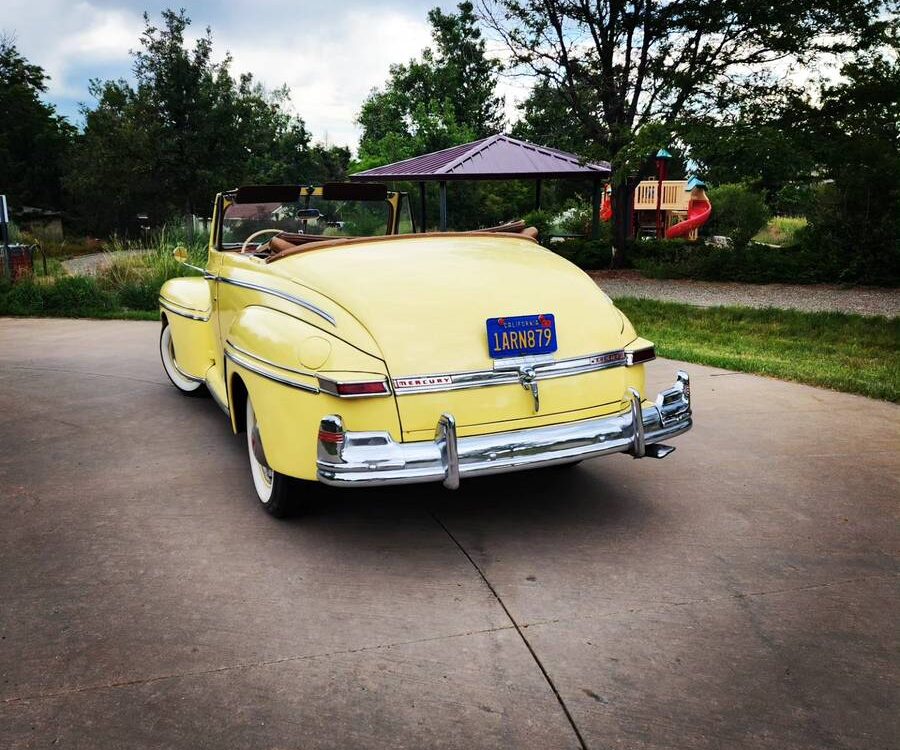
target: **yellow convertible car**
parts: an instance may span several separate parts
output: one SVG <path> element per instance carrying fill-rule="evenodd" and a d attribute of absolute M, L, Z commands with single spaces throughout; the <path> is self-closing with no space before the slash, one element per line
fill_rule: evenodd
<path fill-rule="evenodd" d="M 639 337 L 628 320 L 581 270 L 536 242 L 536 232 L 519 222 L 476 232 L 416 233 L 407 196 L 378 185 L 331 183 L 321 187 L 250 186 L 223 193 L 216 198 L 207 264 L 201 275 L 169 280 L 160 291 L 162 363 L 173 384 L 187 395 L 208 391 L 230 418 L 234 432 L 246 432 L 250 467 L 258 498 L 272 515 L 282 515 L 290 508 L 294 480 L 314 480 L 341 488 L 433 481 L 455 489 L 463 478 L 557 465 L 613 453 L 662 458 L 674 449 L 662 442 L 689 430 L 692 423 L 689 376 L 679 370 L 672 385 L 651 400 L 644 398 L 644 364 L 655 357 L 653 343 Z"/>

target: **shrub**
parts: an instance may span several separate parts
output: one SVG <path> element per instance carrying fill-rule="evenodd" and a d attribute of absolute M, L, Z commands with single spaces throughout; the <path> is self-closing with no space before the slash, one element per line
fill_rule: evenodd
<path fill-rule="evenodd" d="M 840 281 L 840 269 L 833 264 L 827 255 L 818 254 L 800 245 L 789 247 L 772 247 L 751 243 L 743 247 L 721 248 L 700 244 L 685 244 L 680 248 L 668 247 L 661 242 L 641 242 L 632 252 L 633 265 L 646 275 L 655 278 L 685 278 L 714 281 L 733 281 L 751 283 L 815 283 Z"/>
<path fill-rule="evenodd" d="M 115 297 L 100 287 L 95 279 L 88 277 L 61 277 L 50 280 L 24 279 L 11 285 L 4 283 L 0 288 L 0 314 L 25 315 L 64 314 L 76 316 L 99 311 L 112 310 L 117 306 Z"/>
<path fill-rule="evenodd" d="M 745 246 L 767 223 L 770 215 L 769 210 L 762 195 L 751 190 L 747 186 L 740 184 L 725 184 L 710 190 L 709 195 L 713 206 L 712 215 L 705 233 L 729 236 L 737 247 Z"/>
<path fill-rule="evenodd" d="M 54 283 L 43 286 L 40 291 L 43 299 L 43 311 L 56 313 L 65 312 L 77 313 L 86 310 L 107 310 L 115 307 L 115 297 L 101 288 L 95 278 L 83 276 L 58 277 Z"/>
<path fill-rule="evenodd" d="M 590 270 L 607 268 L 611 265 L 612 249 L 608 241 L 574 238 L 550 244 L 550 249 L 583 269 Z"/>
<path fill-rule="evenodd" d="M 894 187 L 895 210 L 891 210 L 885 205 L 892 197 L 877 193 L 874 187 L 864 183 L 853 189 L 836 184 L 823 184 L 818 187 L 807 227 L 797 233 L 797 238 L 804 252 L 814 259 L 818 266 L 828 269 L 830 280 L 848 282 L 893 285 L 900 283 L 900 223 L 896 207 L 900 205 L 900 190 Z"/>
<path fill-rule="evenodd" d="M 534 210 L 524 215 L 523 219 L 526 225 L 537 228 L 539 235 L 539 242 L 545 243 L 549 240 L 549 236 L 551 225 L 551 215 L 547 212 L 543 210 Z"/>

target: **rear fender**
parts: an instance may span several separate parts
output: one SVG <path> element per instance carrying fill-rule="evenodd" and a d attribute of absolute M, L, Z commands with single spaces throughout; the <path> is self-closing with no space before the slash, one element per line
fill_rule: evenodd
<path fill-rule="evenodd" d="M 229 401 L 237 406 L 231 413 L 233 429 L 238 432 L 244 428 L 244 414 L 238 413 L 246 395 L 253 405 L 267 461 L 280 474 L 313 480 L 316 475 L 316 452 L 319 423 L 324 416 L 338 414 L 356 431 L 389 431 L 398 441 L 401 435 L 395 402 L 391 395 L 362 398 L 342 398 L 320 390 L 319 376 L 335 380 L 348 379 L 389 378 L 384 362 L 297 318 L 267 307 L 251 306 L 243 309 L 233 320 L 225 341 L 228 379 Z"/>

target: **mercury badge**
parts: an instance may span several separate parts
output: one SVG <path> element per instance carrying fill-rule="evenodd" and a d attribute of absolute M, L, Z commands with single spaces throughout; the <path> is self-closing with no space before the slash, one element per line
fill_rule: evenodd
<path fill-rule="evenodd" d="M 534 401 L 534 410 L 537 414 L 540 405 L 538 384 L 536 380 L 536 374 L 534 368 L 530 366 L 525 365 L 518 367 L 518 374 L 519 382 L 525 390 L 530 390 Z"/>

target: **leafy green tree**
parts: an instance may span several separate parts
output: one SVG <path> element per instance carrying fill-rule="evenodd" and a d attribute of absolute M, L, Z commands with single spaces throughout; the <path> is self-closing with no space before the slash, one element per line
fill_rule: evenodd
<path fill-rule="evenodd" d="M 29 63 L 19 52 L 10 39 L 0 39 L 0 157 L 0 192 L 8 194 L 11 206 L 31 205 L 41 207 L 61 207 L 61 174 L 75 131 L 67 121 L 56 113 L 54 107 L 42 101 L 41 97 L 46 91 L 47 75 L 40 66 Z"/>
<path fill-rule="evenodd" d="M 124 82 L 92 82 L 91 93 L 98 99 L 95 108 L 84 108 L 85 126 L 66 184 L 87 228 L 97 232 L 114 228 L 126 230 L 138 213 L 147 213 L 155 224 L 178 214 L 207 214 L 216 191 L 245 182 L 308 182 L 342 177 L 350 157 L 347 150 L 313 146 L 303 121 L 289 113 L 287 88 L 268 92 L 249 75 L 232 76 L 230 55 L 220 63 L 212 62 L 212 40 L 209 28 L 190 49 L 184 39 L 190 20 L 183 12 L 163 11 L 161 26 L 155 26 L 145 14 L 145 29 L 134 57 L 135 88 Z"/>
<path fill-rule="evenodd" d="M 803 242 L 823 256 L 847 279 L 880 283 L 900 279 L 900 60 L 896 43 L 893 50 L 860 56 L 843 67 L 841 81 L 823 84 L 818 96 L 819 104 L 810 106 L 802 132 L 813 145 L 822 176 L 831 180 L 820 187 Z"/>
<path fill-rule="evenodd" d="M 624 261 L 629 190 L 628 179 L 635 161 L 616 158 L 644 127 L 655 124 L 674 133 L 676 123 L 687 117 L 727 111 L 748 100 L 775 96 L 784 84 L 777 63 L 811 64 L 825 53 L 858 50 L 879 43 L 896 19 L 887 9 L 894 0 L 859 0 L 849 3 L 802 0 L 777 4 L 756 0 L 725 2 L 718 0 L 626 0 L 484 0 L 484 20 L 507 45 L 515 68 L 534 76 L 562 99 L 573 130 L 577 128 L 585 144 L 581 152 L 588 157 L 609 155 L 618 168 L 614 176 L 615 240 L 618 263 Z"/>
<path fill-rule="evenodd" d="M 445 13 L 437 7 L 428 13 L 434 47 L 423 50 L 420 58 L 392 66 L 385 86 L 370 93 L 359 111 L 358 122 L 362 129 L 357 168 L 365 169 L 466 142 L 498 132 L 503 128 L 503 101 L 495 92 L 500 63 L 486 55 L 486 48 L 471 2 L 460 2 L 457 13 Z"/>

